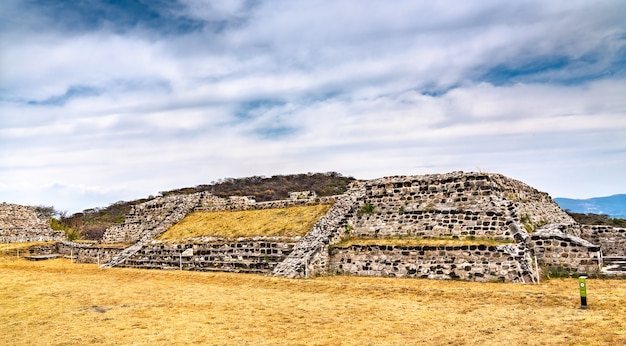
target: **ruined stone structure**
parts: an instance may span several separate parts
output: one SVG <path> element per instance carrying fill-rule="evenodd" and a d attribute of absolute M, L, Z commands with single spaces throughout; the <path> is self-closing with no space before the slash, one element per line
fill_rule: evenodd
<path fill-rule="evenodd" d="M 626 274 L 626 228 L 620 228 L 603 225 L 597 225 L 593 226 L 587 225 L 582 226 L 581 236 L 593 243 L 599 245 L 602 253 L 603 273 L 608 274 L 618 274 L 622 273 Z"/>
<path fill-rule="evenodd" d="M 14 204 L 1 203 L 0 206 L 0 242 L 4 243 L 9 242 L 55 241 L 64 240 L 65 236 L 63 231 L 55 231 L 51 229 L 49 220 L 39 217 L 34 207 L 23 206 Z"/>
<path fill-rule="evenodd" d="M 600 271 L 602 266 L 602 256 L 600 246 L 592 244 L 588 241 L 576 236 L 567 233 L 563 231 L 566 226 L 557 224 L 551 224 L 542 227 L 532 232 L 528 238 L 529 245 L 535 255 L 543 266 L 562 268 L 567 268 L 572 271 L 580 273 L 591 273 Z"/>
<path fill-rule="evenodd" d="M 533 271 L 530 251 L 527 246 L 523 219 L 533 226 L 532 222 L 575 222 L 551 201 L 550 197 L 520 182 L 498 175 L 491 174 L 454 172 L 449 174 L 437 175 L 392 177 L 360 182 L 363 193 L 356 197 L 358 209 L 346 222 L 344 228 L 352 238 L 402 238 L 475 239 L 477 245 L 444 247 L 416 246 L 409 247 L 388 245 L 337 247 L 331 250 L 328 271 L 358 275 L 425 277 L 452 279 L 460 278 L 484 281 L 494 280 L 501 281 L 524 282 L 536 280 L 537 273 Z M 479 243 L 484 238 L 518 243 L 498 246 L 486 246 Z"/>
<path fill-rule="evenodd" d="M 161 197 L 138 206 L 131 211 L 124 224 L 107 230 L 105 237 L 106 241 L 135 240 L 135 244 L 113 258 L 108 266 L 130 266 L 146 268 L 179 268 L 182 260 L 184 269 L 254 272 L 270 272 L 274 275 L 294 278 L 335 273 L 358 275 L 422 277 L 445 279 L 467 279 L 485 281 L 531 282 L 536 280 L 539 274 L 533 264 L 534 255 L 541 265 L 566 267 L 573 272 L 597 271 L 602 266 L 602 256 L 598 246 L 579 237 L 584 233 L 579 225 L 556 205 L 548 195 L 516 180 L 498 174 L 453 172 L 447 174 L 390 177 L 354 183 L 344 195 L 320 198 L 309 192 L 292 193 L 289 200 L 256 203 L 252 197 L 221 198 L 205 193 L 181 196 Z M 273 249 L 261 244 L 273 243 L 266 240 L 224 240 L 198 241 L 188 244 L 162 244 L 151 240 L 193 210 L 213 211 L 276 208 L 330 202 L 335 204 L 305 237 L 277 242 Z M 476 245 L 460 246 L 424 246 L 354 245 L 343 247 L 336 245 L 343 237 L 362 238 L 402 238 L 466 239 L 475 240 Z M 480 244 L 486 238 L 503 242 L 498 246 Z M 193 256 L 183 258 L 179 255 L 189 248 L 193 248 Z M 623 249 L 621 242 L 613 240 L 614 248 Z M 595 230 L 584 234 L 599 234 L 606 231 Z M 278 251 L 269 256 L 267 251 Z"/>
<path fill-rule="evenodd" d="M 335 273 L 368 276 L 403 277 L 437 279 L 452 279 L 509 282 L 533 282 L 532 273 L 526 265 L 526 252 L 513 244 L 496 246 L 476 245 L 450 246 L 441 245 L 437 246 L 416 246 L 352 245 L 348 247 L 330 249 L 330 271 Z"/>
<path fill-rule="evenodd" d="M 232 196 L 228 198 L 221 198 L 208 193 L 200 193 L 163 197 L 159 197 L 136 206 L 131 210 L 122 225 L 115 225 L 107 229 L 103 238 L 103 242 L 111 243 L 135 241 L 135 243 L 116 255 L 102 267 L 125 266 L 156 267 L 169 268 L 170 252 L 163 249 L 152 251 L 146 250 L 155 237 L 161 234 L 192 211 L 256 210 L 274 208 L 283 208 L 294 206 L 332 203 L 336 197 L 317 197 L 314 193 L 306 192 L 292 194 L 290 200 L 273 201 L 256 203 L 252 197 Z M 235 271 L 233 267 L 237 267 L 239 271 L 247 271 L 266 270 L 272 270 L 278 262 L 274 261 L 265 262 L 266 250 L 262 250 L 263 262 L 253 260 L 252 263 L 233 263 L 237 261 L 244 261 L 243 256 L 239 255 L 241 248 L 235 245 L 232 249 L 223 246 L 224 240 L 212 240 L 201 246 L 211 247 L 217 244 L 219 248 L 224 248 L 225 253 L 221 255 L 215 253 L 211 256 L 204 256 L 219 262 L 231 262 L 232 268 L 227 271 Z M 297 239 L 283 240 L 279 248 L 286 249 L 285 255 L 291 251 Z M 211 268 L 206 264 L 199 264 L 188 268 Z M 226 269 L 229 265 L 219 265 L 220 268 Z M 256 248 L 245 245 L 245 249 Z M 217 260 L 217 258 L 230 258 L 226 260 Z M 204 263 L 208 260 L 199 260 L 199 263 Z M 200 241 L 201 244 L 208 241 Z M 233 248 L 235 253 L 233 258 Z"/>
<path fill-rule="evenodd" d="M 125 218 L 124 223 L 107 228 L 101 240 L 105 243 L 134 243 L 146 235 L 151 239 L 164 232 L 174 224 L 193 211 L 258 210 L 262 209 L 285 208 L 291 206 L 296 206 L 334 203 L 335 197 L 318 197 L 308 192 L 294 193 L 290 200 L 283 200 L 263 202 L 256 202 L 252 197 L 232 196 L 228 198 L 223 198 L 207 193 L 198 193 L 183 195 L 176 195 L 156 198 L 133 207 Z M 310 196 L 304 199 L 303 196 Z"/>
<path fill-rule="evenodd" d="M 291 251 L 295 242 L 293 238 L 263 237 L 249 239 L 227 240 L 216 240 L 209 242 L 196 242 L 189 244 L 177 244 L 159 243 L 149 244 L 123 262 L 118 266 L 151 269 L 174 269 L 204 271 L 243 272 L 244 273 L 270 273 L 278 263 L 282 262 Z"/>
<path fill-rule="evenodd" d="M 519 181 L 498 174 L 453 172 L 445 174 L 414 176 L 400 176 L 354 182 L 344 195 L 319 198 L 310 192 L 291 193 L 289 200 L 257 202 L 251 197 L 222 198 L 206 193 L 160 197 L 134 207 L 127 216 L 124 224 L 111 227 L 105 231 L 104 244 L 96 246 L 79 246 L 72 243 L 61 243 L 59 252 L 75 251 L 80 262 L 107 262 L 104 267 L 122 266 L 126 267 L 263 273 L 292 278 L 309 277 L 315 275 L 335 274 L 515 282 L 535 282 L 541 274 L 533 262 L 545 267 L 558 267 L 573 273 L 607 272 L 602 260 L 626 257 L 626 229 L 601 226 L 580 226 L 554 203 L 549 196 Z M 254 210 L 331 203 L 332 207 L 304 237 L 266 237 L 231 239 L 188 239 L 182 244 L 171 244 L 153 240 L 192 211 Z M 470 245 L 401 246 L 386 245 L 385 238 L 429 238 L 431 242 L 459 239 L 469 241 Z M 107 243 L 133 243 L 123 250 Z M 619 273 L 626 271 L 619 263 L 612 266 Z M 351 238 L 354 245 L 342 245 L 342 239 Z M 371 245 L 358 245 L 363 237 Z"/>
<path fill-rule="evenodd" d="M 582 225 L 582 237 L 588 240 L 592 243 L 599 245 L 604 256 L 619 256 L 626 257 L 626 228 L 620 228 L 603 225 Z"/>
<path fill-rule="evenodd" d="M 326 215 L 321 218 L 313 227 L 311 231 L 297 243 L 292 253 L 274 269 L 273 275 L 291 278 L 306 277 L 310 275 L 323 274 L 327 273 L 329 252 L 328 251 L 329 245 L 339 240 L 345 233 L 345 227 L 349 219 L 354 213 L 358 198 L 363 195 L 363 189 L 358 184 L 350 189 L 342 196 L 337 198 L 336 202 Z"/>
<path fill-rule="evenodd" d="M 496 174 L 470 173 L 455 172 L 448 174 L 384 178 L 365 182 L 366 192 L 361 204 L 367 206 L 353 221 L 354 235 L 361 237 L 410 236 L 425 237 L 449 237 L 453 238 L 486 237 L 505 240 L 512 239 L 511 225 L 516 224 L 521 226 L 534 227 L 539 224 L 559 223 L 574 224 L 574 220 L 557 206 L 547 194 L 538 191 L 518 181 Z"/>
<path fill-rule="evenodd" d="M 176 195 L 164 197 L 159 197 L 143 203 L 134 206 L 126 216 L 124 224 L 111 226 L 106 230 L 103 236 L 103 242 L 108 243 L 132 243 L 136 242 L 146 235 L 151 239 L 163 232 L 186 216 L 193 209 L 198 206 L 202 195 L 201 193 L 186 195 Z"/>
<path fill-rule="evenodd" d="M 105 263 L 109 261 L 124 250 L 124 247 L 108 244 L 88 244 L 65 241 L 56 243 L 56 252 L 62 255 L 71 256 L 79 263 Z"/>

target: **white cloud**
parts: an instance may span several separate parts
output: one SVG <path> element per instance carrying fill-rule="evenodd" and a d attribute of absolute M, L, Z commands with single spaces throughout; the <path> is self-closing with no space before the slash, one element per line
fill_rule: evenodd
<path fill-rule="evenodd" d="M 99 27 L 55 26 L 43 13 L 12 1 L 6 8 L 5 19 L 18 10 L 24 11 L 24 21 L 5 21 L 0 56 L 3 72 L 0 76 L 0 182 L 3 198 L 22 201 L 48 201 L 73 210 L 140 197 L 170 188 L 206 183 L 220 178 L 333 170 L 367 179 L 390 174 L 413 174 L 482 169 L 498 171 L 528 182 L 559 196 L 599 195 L 626 191 L 620 172 L 626 168 L 626 81 L 623 58 L 626 47 L 626 28 L 620 15 L 626 8 L 622 2 L 518 2 L 505 5 L 498 1 L 451 3 L 411 1 L 389 4 L 369 1 L 299 2 L 286 1 L 209 3 L 187 0 L 180 7 L 159 12 L 176 20 L 204 20 L 205 28 L 182 33 L 158 31 L 158 26 L 142 25 L 115 30 L 115 21 Z M 49 30 L 33 31 L 27 23 L 39 23 Z"/>

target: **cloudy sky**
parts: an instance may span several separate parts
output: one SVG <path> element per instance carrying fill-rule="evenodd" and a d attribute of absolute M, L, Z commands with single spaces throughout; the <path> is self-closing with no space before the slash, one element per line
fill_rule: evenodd
<path fill-rule="evenodd" d="M 626 1 L 369 1 L 312 1 L 92 0 L 88 1 L 4 0 L 0 2 L 0 202 L 52 205 L 71 212 L 152 195 L 164 190 L 207 183 L 227 177 L 333 171 L 363 179 L 393 175 L 441 173 L 459 170 L 497 172 L 523 181 L 555 197 L 585 198 L 626 192 Z"/>

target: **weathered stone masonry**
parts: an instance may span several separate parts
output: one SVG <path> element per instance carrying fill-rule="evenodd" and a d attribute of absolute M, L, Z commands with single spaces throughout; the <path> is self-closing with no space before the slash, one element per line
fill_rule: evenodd
<path fill-rule="evenodd" d="M 338 241 L 345 234 L 346 230 L 347 220 L 354 214 L 357 200 L 364 193 L 361 184 L 355 184 L 343 196 L 337 196 L 335 204 L 331 208 L 326 215 L 319 219 L 311 231 L 296 244 L 294 249 L 286 259 L 277 265 L 273 272 L 273 275 L 291 278 L 298 278 L 307 277 L 311 275 L 319 275 L 327 273 L 329 257 L 329 253 L 328 249 L 329 245 Z"/>
<path fill-rule="evenodd" d="M 104 244 L 87 244 L 63 241 L 56 244 L 56 252 L 63 255 L 69 256 L 73 256 L 77 263 L 104 263 L 110 261 L 115 256 L 122 252 L 125 248 L 119 246 Z"/>
<path fill-rule="evenodd" d="M 477 244 L 466 247 L 442 247 L 416 246 L 410 247 L 382 245 L 339 247 L 332 248 L 328 266 L 329 271 L 355 275 L 426 277 L 445 279 L 459 278 L 486 281 L 530 282 L 536 280 L 537 275 L 532 266 L 530 252 L 525 241 L 527 235 L 521 220 L 520 209 L 530 213 L 525 219 L 558 220 L 574 221 L 557 207 L 545 204 L 550 200 L 548 196 L 520 182 L 498 175 L 479 173 L 453 173 L 438 175 L 389 177 L 359 183 L 364 191 L 357 199 L 357 212 L 347 219 L 344 228 L 350 229 L 350 236 L 357 238 L 395 238 L 399 237 L 465 239 L 477 239 Z M 481 237 L 518 243 L 508 245 L 492 246 L 480 245 Z M 553 215 L 556 209 L 562 214 Z"/>
<path fill-rule="evenodd" d="M 353 245 L 348 247 L 330 248 L 330 272 L 363 276 L 403 277 L 437 279 L 456 279 L 480 281 L 517 282 L 532 281 L 532 273 L 520 265 L 524 260 L 525 252 L 515 244 L 494 246 L 478 245 L 450 246 L 417 246 Z"/>
<path fill-rule="evenodd" d="M 177 269 L 203 271 L 215 271 L 253 273 L 270 273 L 278 263 L 282 262 L 291 251 L 294 245 L 293 238 L 260 238 L 242 239 L 235 241 L 221 240 L 205 243 L 174 244 L 162 243 L 156 243 L 147 245 L 117 266 L 151 269 Z M 181 256 L 184 251 L 192 248 L 192 256 Z"/>
<path fill-rule="evenodd" d="M 360 237 L 390 237 L 403 236 L 463 238 L 472 237 L 488 237 L 505 240 L 513 239 L 510 230 L 510 224 L 515 223 L 522 226 L 522 219 L 537 223 L 574 223 L 574 221 L 553 202 L 547 194 L 540 192 L 520 182 L 497 174 L 452 172 L 448 174 L 435 175 L 391 177 L 367 181 L 365 185 L 365 195 L 360 201 L 362 205 L 370 205 L 374 211 L 359 214 L 351 223 L 354 228 L 353 234 Z"/>
<path fill-rule="evenodd" d="M 59 252 L 73 251 L 81 262 L 109 261 L 105 266 L 122 266 L 142 268 L 181 269 L 190 270 L 266 273 L 292 278 L 331 273 L 380 276 L 518 282 L 533 282 L 539 276 L 531 258 L 536 256 L 541 266 L 557 266 L 573 272 L 587 273 L 599 270 L 603 261 L 602 253 L 624 257 L 626 250 L 625 229 L 600 226 L 580 226 L 556 205 L 548 195 L 520 182 L 498 174 L 453 172 L 447 174 L 392 177 L 355 182 L 343 196 L 318 197 L 309 192 L 292 193 L 289 200 L 256 203 L 252 197 L 221 198 L 207 193 L 161 197 L 133 207 L 124 224 L 108 228 L 103 240 L 111 242 L 135 242 L 123 251 L 112 245 L 86 246 L 60 242 Z M 328 213 L 320 219 L 306 236 L 293 238 L 190 239 L 184 244 L 171 244 L 153 240 L 192 211 L 253 210 L 334 202 Z M 475 245 L 459 246 L 405 246 L 375 245 L 356 245 L 340 247 L 336 245 L 345 236 L 356 238 L 432 238 L 476 240 Z M 511 243 L 496 246 L 480 245 L 484 237 Z M 193 249 L 193 255 L 181 257 L 182 252 Z"/>
<path fill-rule="evenodd" d="M 52 241 L 57 241 L 65 239 L 65 235 L 63 231 L 55 231 L 51 229 L 49 220 L 38 217 L 37 213 L 33 207 L 23 206 L 14 204 L 0 203 L 0 243 L 15 242 Z"/>
<path fill-rule="evenodd" d="M 531 233 L 527 240 L 539 262 L 543 266 L 564 268 L 576 273 L 592 273 L 599 272 L 602 266 L 601 251 L 600 246 L 593 244 L 586 240 L 576 236 L 563 232 L 564 225 L 552 224 L 540 228 Z"/>
<path fill-rule="evenodd" d="M 588 240 L 592 243 L 600 245 L 604 256 L 626 256 L 626 228 L 620 228 L 603 225 L 582 225 L 582 237 Z"/>

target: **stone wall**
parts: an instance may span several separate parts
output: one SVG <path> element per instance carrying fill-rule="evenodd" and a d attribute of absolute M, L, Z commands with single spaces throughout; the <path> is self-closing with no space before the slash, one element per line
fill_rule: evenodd
<path fill-rule="evenodd" d="M 602 263 L 600 246 L 593 244 L 588 241 L 576 236 L 562 232 L 567 227 L 557 224 L 550 224 L 542 227 L 531 233 L 527 240 L 540 265 L 545 266 L 563 268 L 571 272 L 578 273 L 595 273 L 601 270 Z"/>
<path fill-rule="evenodd" d="M 538 276 L 530 261 L 532 250 L 529 245 L 536 246 L 529 239 L 527 229 L 534 229 L 542 224 L 560 222 L 563 226 L 561 230 L 573 236 L 580 234 L 580 229 L 573 219 L 558 207 L 547 194 L 539 191 L 519 181 L 498 174 L 453 172 L 446 174 L 390 177 L 353 183 L 353 187 L 346 193 L 353 205 L 344 207 L 340 217 L 335 218 L 334 230 L 323 233 L 312 232 L 299 244 L 289 258 L 274 271 L 275 275 L 283 275 L 289 277 L 302 277 L 331 270 L 359 275 L 367 272 L 376 275 L 405 276 L 417 275 L 416 268 L 438 278 L 468 278 L 469 272 L 462 276 L 455 270 L 459 264 L 476 266 L 470 273 L 484 275 L 489 272 L 487 280 L 523 281 Z M 489 251 L 485 254 L 475 254 L 479 259 L 453 253 L 457 250 L 440 251 L 433 258 L 412 257 L 411 252 L 382 248 L 396 253 L 383 255 L 395 257 L 393 263 L 382 263 L 377 260 L 381 248 L 355 246 L 349 249 L 334 249 L 329 257 L 328 248 L 347 232 L 354 238 L 391 238 L 398 237 L 471 239 L 490 238 L 505 241 L 514 241 L 518 244 L 497 248 L 511 250 L 511 246 L 516 247 L 518 254 L 510 254 L 507 261 L 487 261 L 481 259 L 492 253 L 497 257 L 502 256 L 502 251 Z M 589 254 L 586 259 L 564 260 L 560 263 L 570 265 L 570 270 L 577 270 L 589 260 Z M 349 258 L 341 257 L 346 252 L 351 261 L 359 259 L 362 263 L 337 269 L 336 264 Z M 288 265 L 292 265 L 288 275 L 279 272 Z M 306 240 L 316 234 L 315 241 Z M 517 264 L 511 266 L 511 257 Z M 412 274 L 407 274 L 407 265 Z"/>
<path fill-rule="evenodd" d="M 582 225 L 582 233 L 581 237 L 595 244 L 599 244 L 603 254 L 603 256 L 613 256 L 626 257 L 626 228 L 620 228 L 603 225 Z"/>
<path fill-rule="evenodd" d="M 223 198 L 207 193 L 199 193 L 184 195 L 176 195 L 156 198 L 133 207 L 127 215 L 123 224 L 111 226 L 105 231 L 102 241 L 106 243 L 133 243 L 137 241 L 147 233 L 159 233 L 153 231 L 158 228 L 163 229 L 163 223 L 169 220 L 179 221 L 192 211 L 223 211 L 273 209 L 307 205 L 326 204 L 334 203 L 336 196 L 318 197 L 309 192 L 302 192 L 293 195 L 300 197 L 295 199 L 263 202 L 256 202 L 253 197 L 241 196 L 232 196 L 228 198 Z M 170 221 L 166 227 L 173 225 Z M 302 198 L 307 195 L 311 198 Z"/>
<path fill-rule="evenodd" d="M 290 199 L 286 200 L 281 200 L 261 202 L 256 202 L 253 197 L 248 197 L 232 196 L 228 198 L 223 198 L 207 193 L 203 194 L 198 205 L 195 209 L 197 211 L 232 211 L 251 210 L 274 209 L 285 208 L 293 206 L 299 206 L 325 204 L 333 204 L 336 200 L 338 196 L 328 196 L 320 197 L 316 196 L 314 192 L 305 191 L 303 192 L 294 192 L 290 193 Z"/>
<path fill-rule="evenodd" d="M 183 218 L 198 205 L 199 201 L 202 197 L 201 193 L 185 195 L 176 195 L 164 197 L 158 197 L 149 201 L 134 206 L 126 216 L 123 224 L 111 226 L 105 231 L 102 241 L 105 243 L 134 243 L 143 237 L 147 234 L 154 234 L 153 237 L 162 232 Z"/>
<path fill-rule="evenodd" d="M 421 210 L 392 212 L 386 211 L 367 214 L 362 214 L 355 223 L 353 234 L 358 237 L 425 237 L 430 238 L 434 237 L 455 238 L 478 237 L 491 237 L 497 239 L 512 239 L 509 230 L 510 216 L 501 211 L 478 211 L 453 209 L 451 210 Z"/>
<path fill-rule="evenodd" d="M 60 254 L 68 256 L 73 255 L 77 263 L 105 263 L 124 250 L 124 248 L 118 246 L 103 244 L 86 244 L 62 241 L 56 244 L 56 252 Z"/>
<path fill-rule="evenodd" d="M 353 184 L 344 195 L 336 197 L 335 203 L 323 217 L 319 219 L 310 232 L 297 243 L 290 255 L 273 270 L 273 275 L 291 278 L 299 278 L 308 277 L 311 275 L 326 274 L 328 267 L 328 258 L 329 254 L 328 249 L 328 245 L 338 241 L 346 233 L 348 221 L 354 215 L 357 202 L 362 196 L 364 192 L 362 184 Z"/>
<path fill-rule="evenodd" d="M 146 268 L 180 268 L 180 254 L 188 247 L 193 248 L 194 256 L 183 258 L 183 268 L 193 270 L 213 270 L 255 272 L 271 272 L 275 275 L 294 278 L 326 273 L 330 270 L 359 275 L 374 275 L 527 282 L 538 275 L 529 261 L 534 253 L 543 265 L 564 267 L 572 271 L 589 270 L 600 265 L 598 247 L 577 237 L 582 229 L 545 194 L 521 182 L 498 174 L 453 172 L 446 174 L 392 177 L 354 182 L 343 196 L 319 197 L 307 192 L 290 194 L 291 199 L 258 203 L 251 197 L 222 198 L 206 193 L 161 197 L 135 207 L 127 217 L 125 224 L 107 231 L 106 241 L 137 241 L 133 245 L 113 257 L 105 266 L 119 265 Z M 265 247 L 265 240 L 254 241 L 200 240 L 187 245 L 154 243 L 154 238 L 192 211 L 252 210 L 316 204 L 334 202 L 333 207 L 315 225 L 307 235 L 296 242 L 277 242 L 278 248 Z M 476 244 L 476 248 L 447 247 L 431 249 L 423 247 L 355 246 L 343 249 L 332 247 L 347 233 L 356 238 L 388 238 L 399 237 L 472 239 L 489 238 L 518 243 L 513 245 L 489 246 Z M 527 230 L 558 222 L 558 232 L 541 228 L 529 235 Z"/>
<path fill-rule="evenodd" d="M 516 216 L 520 221 L 527 218 L 527 226 L 537 227 L 538 225 L 555 224 L 569 225 L 568 232 L 579 232 L 576 221 L 558 206 L 547 193 L 538 190 L 520 181 L 503 176 L 499 174 L 487 174 L 490 180 L 494 185 L 493 190 L 497 196 L 516 203 L 519 209 L 516 210 Z M 573 234 L 578 236 L 580 234 Z"/>
<path fill-rule="evenodd" d="M 120 267 L 127 267 L 151 269 L 173 269 L 180 270 L 182 265 L 182 270 L 258 273 L 269 273 L 281 262 L 287 257 L 294 247 L 295 238 L 261 237 L 251 239 L 227 240 L 217 240 L 212 242 L 179 244 L 161 243 L 157 242 L 147 245 L 117 266 Z M 188 256 L 181 256 L 184 251 L 192 248 L 193 255 Z"/>
<path fill-rule="evenodd" d="M 447 174 L 389 177 L 364 182 L 365 194 L 361 201 L 361 210 L 351 222 L 356 236 L 365 237 L 384 237 L 405 236 L 462 238 L 473 237 L 487 237 L 505 240 L 514 239 L 509 229 L 512 223 L 522 225 L 526 220 L 530 225 L 555 222 L 574 223 L 574 221 L 553 202 L 547 194 L 538 191 L 521 182 L 497 174 L 452 172 Z"/>
<path fill-rule="evenodd" d="M 519 282 L 533 282 L 533 274 L 524 249 L 514 244 L 497 246 L 475 245 L 453 246 L 401 246 L 379 245 L 354 245 L 347 247 L 330 248 L 330 258 L 329 271 L 342 274 L 366 276 L 401 277 L 436 279 L 455 279 L 477 281 Z"/>
<path fill-rule="evenodd" d="M 131 211 L 126 217 L 124 224 L 111 227 L 105 231 L 104 242 L 135 242 L 101 267 L 113 267 L 129 258 L 139 251 L 157 236 L 176 223 L 182 220 L 186 215 L 195 210 L 212 211 L 237 210 L 253 210 L 273 208 L 285 208 L 289 206 L 306 205 L 311 205 L 323 203 L 332 203 L 336 198 L 335 196 L 327 197 L 317 197 L 313 194 L 306 193 L 311 199 L 301 199 L 274 201 L 257 203 L 250 197 L 233 196 L 229 198 L 221 198 L 208 193 L 195 193 L 195 194 L 160 197 L 133 207 Z"/>
<path fill-rule="evenodd" d="M 45 218 L 40 218 L 37 213 L 34 207 L 24 206 L 13 204 L 2 203 L 0 206 L 0 243 L 15 242 L 52 241 L 56 241 L 65 239 L 65 235 L 63 231 L 55 231 L 51 229 L 49 220 Z"/>
<path fill-rule="evenodd" d="M 47 244 L 37 245 L 33 245 L 28 248 L 30 254 L 33 255 L 49 255 L 57 253 L 57 249 L 56 244 L 58 243 L 49 243 Z"/>

